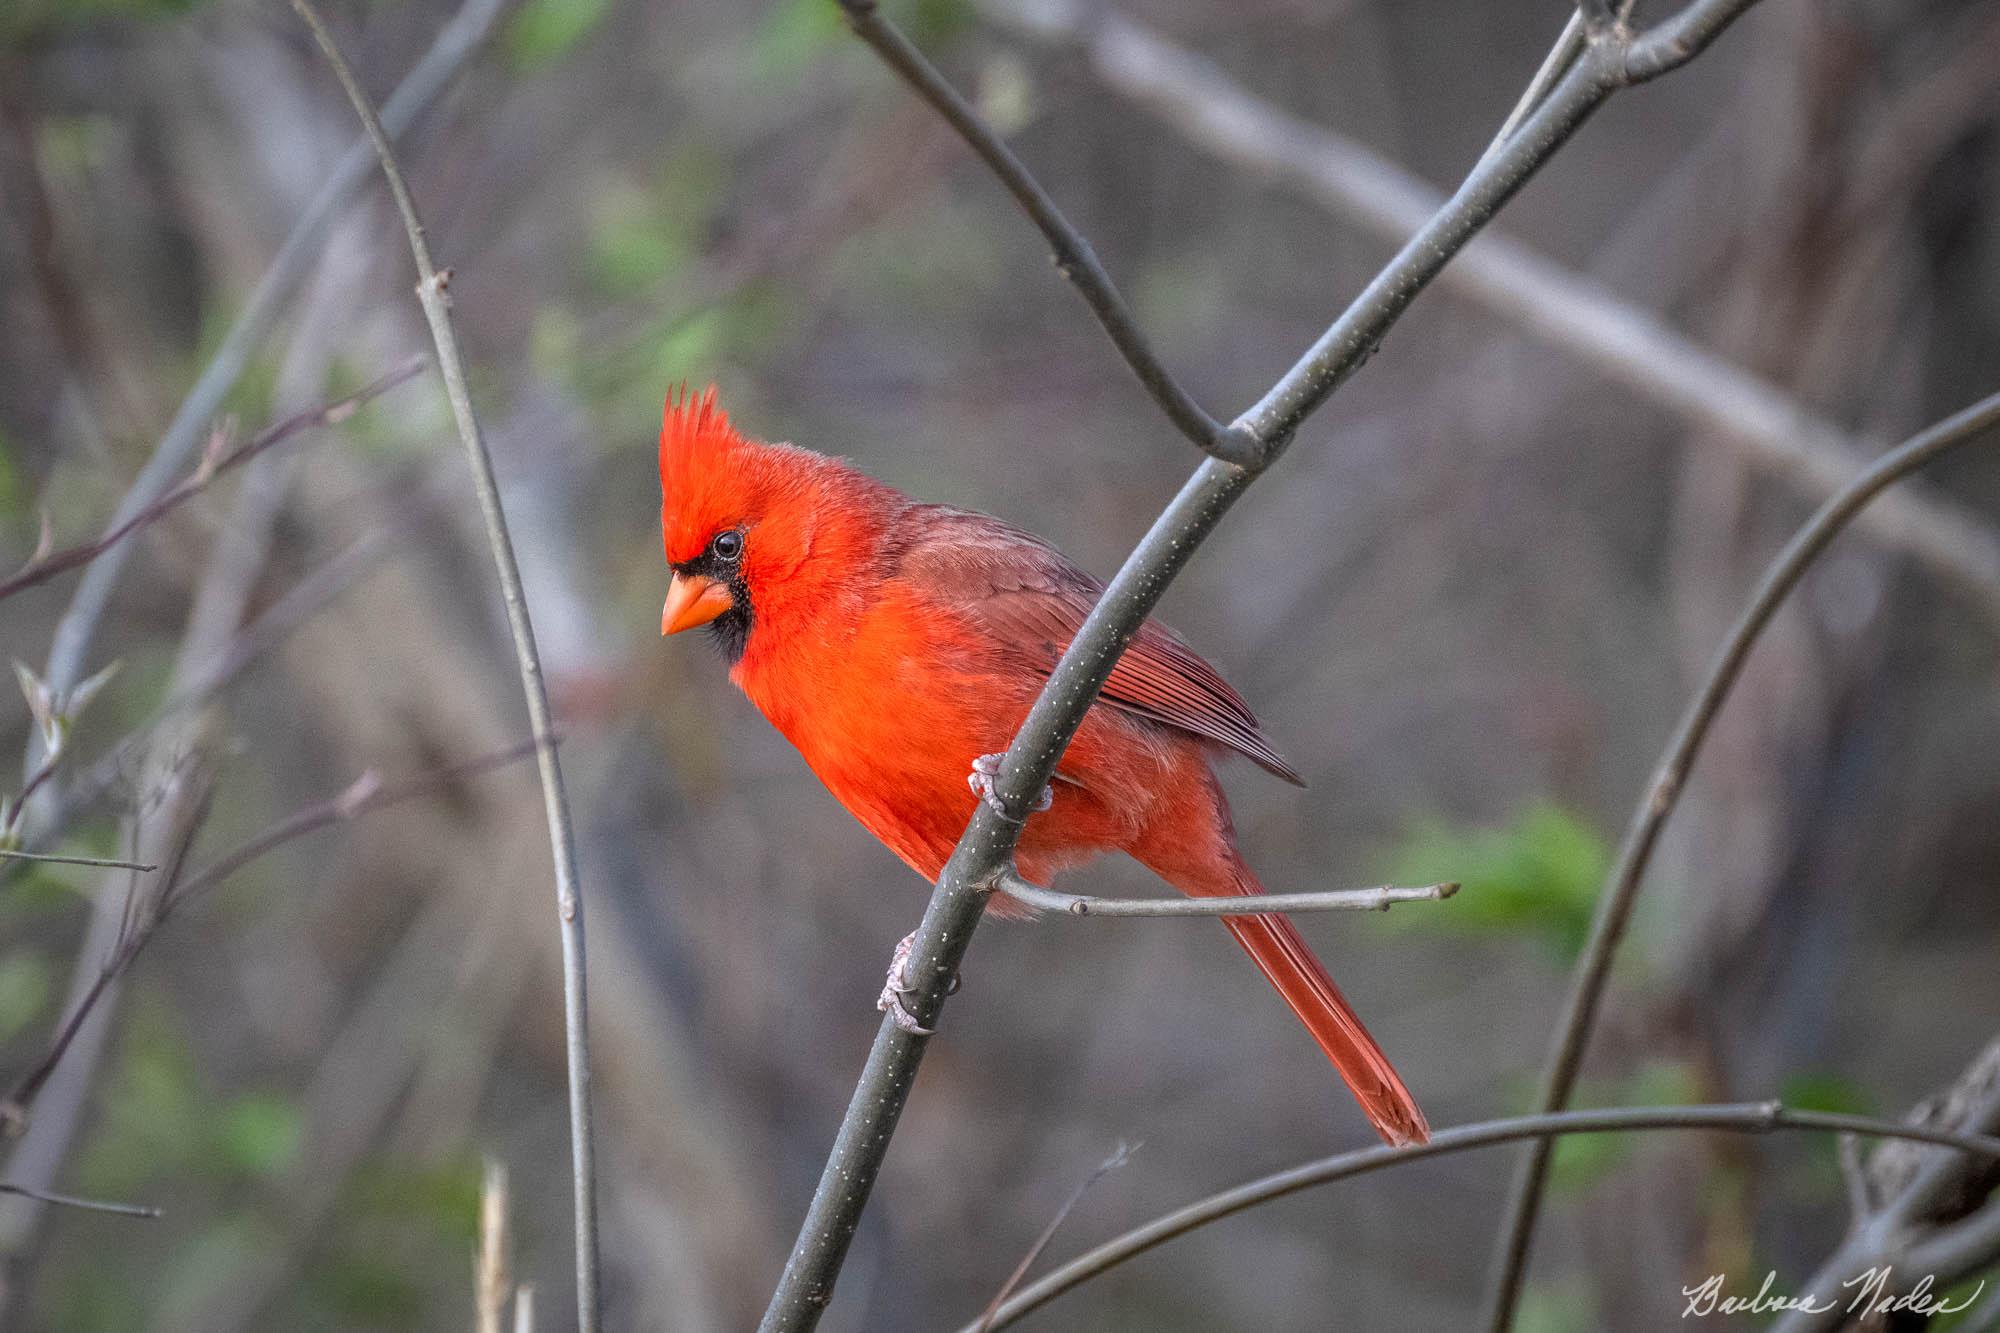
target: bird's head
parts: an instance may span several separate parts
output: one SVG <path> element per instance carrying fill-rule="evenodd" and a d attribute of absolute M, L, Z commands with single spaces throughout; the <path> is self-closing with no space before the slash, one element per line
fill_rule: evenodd
<path fill-rule="evenodd" d="M 662 634 L 672 634 L 706 624 L 731 660 L 741 659 L 754 624 L 809 614 L 826 606 L 846 568 L 860 558 L 879 532 L 879 497 L 893 493 L 836 460 L 794 446 L 748 440 L 731 426 L 712 385 L 696 397 L 683 390 L 666 401 L 660 444 L 663 544 L 672 579 L 663 609 Z"/>

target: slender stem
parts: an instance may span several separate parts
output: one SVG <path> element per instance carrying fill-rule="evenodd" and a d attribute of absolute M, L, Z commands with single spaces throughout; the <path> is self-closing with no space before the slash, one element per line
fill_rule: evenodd
<path fill-rule="evenodd" d="M 913 939 L 906 967 L 914 986 L 905 1006 L 922 1027 L 932 1029 L 988 897 L 1005 873 L 1032 805 L 1113 667 L 1166 588 L 1257 475 L 1280 455 L 1296 427 L 1365 361 L 1417 294 L 1554 153 L 1623 79 L 1621 50 L 1595 44 L 1499 154 L 1475 167 L 1460 190 L 1410 241 L 1305 356 L 1235 426 L 1249 431 L 1262 446 L 1246 465 L 1205 458 L 1121 567 L 1063 654 L 1010 746 L 993 781 L 1002 811 L 981 803 L 948 860 Z M 760 1333 L 805 1333 L 824 1312 L 916 1075 L 929 1035 L 906 1032 L 885 1017 L 877 1033 L 802 1225 L 760 1326 Z"/>
<path fill-rule="evenodd" d="M 1582 9 L 1571 10 L 1555 42 L 1525 89 L 1504 120 L 1481 157 L 1482 162 L 1491 158 L 1539 105 L 1584 49 L 1586 34 Z"/>
<path fill-rule="evenodd" d="M 1877 494 L 1941 456 L 1974 440 L 2000 421 L 2000 394 L 1992 395 L 1924 430 L 1882 457 L 1807 520 L 1768 568 L 1686 708 L 1635 811 L 1597 907 L 1562 1016 L 1558 1022 L 1535 1109 L 1560 1111 L 1571 1095 L 1615 955 L 1659 835 L 1675 807 L 1699 751 L 1759 635 L 1812 562 Z M 1550 1156 L 1550 1147 L 1544 1141 L 1529 1148 L 1510 1193 L 1496 1255 L 1492 1295 L 1485 1325 L 1491 1331 L 1509 1327 L 1525 1273 Z"/>
<path fill-rule="evenodd" d="M 1579 1133 L 1685 1130 L 1761 1133 L 1781 1130 L 1847 1133 L 1941 1144 L 1992 1157 L 2000 1157 L 2000 1137 L 1962 1134 L 1853 1115 L 1789 1109 L 1776 1101 L 1756 1103 L 1608 1109 L 1535 1114 L 1442 1129 L 1423 1146 L 1395 1148 L 1379 1145 L 1335 1155 L 1259 1178 L 1177 1209 L 1091 1250 L 1018 1292 L 1001 1306 L 988 1328 L 1003 1329 L 1076 1286 L 1166 1242 L 1231 1215 L 1314 1186 L 1430 1158 L 1530 1138 L 1544 1141 Z M 982 1326 L 975 1322 L 960 1333 L 971 1333 Z"/>
<path fill-rule="evenodd" d="M 310 805 L 275 823 L 173 887 L 168 904 L 174 907 L 208 890 L 280 846 L 334 824 L 348 822 L 374 810 L 407 801 L 519 761 L 539 752 L 539 742 L 527 741 L 474 758 L 426 771 L 394 783 L 380 783 L 371 770 L 338 796 Z"/>
<path fill-rule="evenodd" d="M 1077 1185 L 1038 1235 L 991 1299 L 974 1328 L 974 1333 L 988 1333 L 1007 1299 L 1015 1291 L 1052 1240 L 1064 1221 L 1097 1181 L 1110 1172 L 1124 1166 L 1136 1150 L 1134 1145 L 1120 1143 L 1114 1152 L 1097 1166 Z"/>
<path fill-rule="evenodd" d="M 998 879 L 997 889 L 1033 908 L 1077 917 L 1174 918 L 1259 915 L 1339 910 L 1358 911 L 1383 911 L 1398 903 L 1441 901 L 1455 895 L 1460 885 L 1446 882 L 1422 887 L 1385 887 L 1262 895 L 1247 898 L 1201 899 L 1146 899 L 1072 895 L 1031 884 L 1008 872 Z"/>
<path fill-rule="evenodd" d="M 1157 356 L 1088 240 L 1071 224 L 1045 190 L 1001 138 L 904 35 L 880 14 L 875 0 L 837 0 L 851 27 L 920 97 L 940 113 L 993 172 L 1049 242 L 1058 272 L 1074 285 L 1139 380 L 1171 422 L 1204 452 L 1228 462 L 1251 463 L 1261 448 L 1255 439 L 1212 418 L 1188 393 Z"/>
<path fill-rule="evenodd" d="M 163 1210 L 156 1206 L 97 1200 L 53 1192 L 0 1181 L 0 1194 L 13 1195 L 28 1198 L 41 1203 L 100 1213 L 139 1218 L 157 1218 L 163 1215 Z"/>
<path fill-rule="evenodd" d="M 541 664 L 517 561 L 490 458 L 471 403 L 461 354 L 449 315 L 448 274 L 435 268 L 426 236 L 386 131 L 356 76 L 309 0 L 293 0 L 293 7 L 307 23 L 365 127 L 402 218 L 418 273 L 417 294 L 429 325 L 451 407 L 468 459 L 500 583 L 532 730 L 551 841 L 563 968 L 563 991 L 573 1174 L 576 1287 L 580 1333 L 597 1333 L 601 1314 L 588 1030 L 584 909 L 578 885 L 574 834 Z"/>
<path fill-rule="evenodd" d="M 158 868 L 156 864 L 146 864 L 134 861 L 47 853 L 42 853 L 0 848 L 0 859 L 106 868 L 119 868 L 151 873 Z"/>

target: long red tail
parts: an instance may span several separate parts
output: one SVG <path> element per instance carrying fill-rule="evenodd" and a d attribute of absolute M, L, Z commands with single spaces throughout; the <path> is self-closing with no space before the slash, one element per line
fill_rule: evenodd
<path fill-rule="evenodd" d="M 1224 923 L 1320 1045 L 1381 1137 L 1391 1145 L 1421 1144 L 1429 1140 L 1429 1128 L 1423 1113 L 1389 1061 L 1290 921 L 1280 917 L 1224 917 Z"/>
<path fill-rule="evenodd" d="M 1394 1068 L 1298 932 L 1284 917 L 1223 917 L 1224 924 L 1318 1043 L 1378 1133 L 1391 1147 L 1430 1142 L 1430 1127 Z M 1185 818 L 1162 839 L 1151 839 L 1131 851 L 1141 864 L 1191 898 L 1253 897 L 1265 891 L 1237 852 L 1221 792 L 1211 779 L 1208 788 L 1216 805 L 1216 840 L 1188 846 Z"/>

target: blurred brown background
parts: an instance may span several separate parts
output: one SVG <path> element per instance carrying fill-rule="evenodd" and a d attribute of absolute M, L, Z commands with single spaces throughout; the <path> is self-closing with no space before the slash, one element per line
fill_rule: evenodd
<path fill-rule="evenodd" d="M 994 182 L 839 24 L 830 1 L 508 0 L 491 39 L 405 142 L 404 160 L 453 290 L 564 724 L 588 899 L 611 1326 L 703 1330 L 748 1327 L 778 1269 L 878 1017 L 871 1006 L 891 944 L 917 921 L 925 889 L 840 810 L 695 641 L 662 641 L 653 436 L 666 389 L 714 379 L 744 429 L 841 454 L 908 491 L 1005 515 L 1108 575 L 1192 464 Z M 1440 1126 L 1524 1106 L 1604 864 L 1674 717 L 1761 567 L 1816 498 L 1756 470 L 1729 431 L 1440 286 L 1210 542 L 1165 609 L 1255 705 L 1311 789 L 1231 773 L 1244 847 L 1273 889 L 1462 878 L 1455 903 L 1304 924 Z M 166 1205 L 161 1221 L 0 1209 L 0 1324 L 45 1330 L 465 1328 L 481 1154 L 513 1169 L 521 1276 L 541 1288 L 545 1328 L 568 1324 L 568 1162 L 549 865 L 539 795 L 524 764 L 290 844 L 169 921 L 110 1006 L 109 1039 L 72 1096 L 60 1186 Z M 1957 1071 L 1995 1029 L 2000 708 L 1992 691 L 1996 593 L 1952 582 L 1859 532 L 1843 538 L 1758 649 L 1657 862 L 1587 1074 L 1586 1103 L 1767 1097 L 1895 1114 Z M 1770 0 L 1685 71 L 1614 101 L 1502 217 L 1497 229 L 1878 447 L 2000 383 L 2000 14 L 1992 3 Z M 9 0 L 0 13 L 0 569 L 28 559 L 45 508 L 60 546 L 96 535 L 355 123 L 303 30 L 276 0 Z M 1067 1219 L 1058 1257 L 1208 1190 L 1370 1137 L 1314 1049 L 1212 922 L 1055 922 L 982 931 L 825 1327 L 935 1331 L 974 1317 L 1075 1183 L 1121 1140 L 1145 1145 Z M 86 668 L 124 664 L 78 732 L 75 773 L 151 718 L 171 687 L 204 583 L 237 577 L 257 658 L 216 696 L 225 743 L 200 860 L 374 769 L 395 778 L 512 743 L 526 728 L 477 515 L 434 375 L 232 477 L 141 537 Z M 1261 394 L 1388 255 L 1388 244 L 1295 187 L 1198 146 L 1075 49 L 954 1 L 889 7 L 995 118 L 1097 246 L 1172 366 L 1220 414 Z M 1313 1191 L 1176 1242 L 1032 1318 L 1034 1329 L 1440 1328 L 1471 1318 L 1512 1157 L 1485 1152 Z M 1447 188 L 1475 161 L 1564 18 L 1554 0 L 1148 0 L 1118 10 L 1250 90 Z M 1838 1237 L 1846 1216 L 1830 1143 L 1657 1139 L 1566 1148 L 1522 1327 L 1658 1327 L 1692 1275 L 1805 1269 Z M 371 177 L 229 402 L 245 433 L 367 380 L 427 345 L 404 241 Z M 124 878 L 50 866 L 0 879 L 0 1082 L 47 1045 L 92 911 Z M 455 10 L 447 0 L 343 0 L 325 9 L 373 92 L 384 97 Z M 0 602 L 4 654 L 39 665 L 75 575 Z M 1920 483 L 2000 525 L 2000 464 L 1972 449 Z M 62 844 L 112 854 L 144 776 L 128 773 Z M 0 770 L 28 747 L 27 709 L 0 706 Z M 1105 865 L 1067 887 L 1154 892 L 1133 867 Z M 269 541 L 228 564 L 225 535 L 254 521 Z"/>

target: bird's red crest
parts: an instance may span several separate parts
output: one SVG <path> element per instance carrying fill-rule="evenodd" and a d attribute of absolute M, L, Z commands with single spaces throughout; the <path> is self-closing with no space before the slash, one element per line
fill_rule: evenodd
<path fill-rule="evenodd" d="M 745 499 L 740 478 L 733 479 L 732 457 L 746 450 L 746 443 L 720 407 L 714 383 L 695 396 L 683 384 L 666 398 L 659 448 L 663 541 L 669 563 L 693 559 L 716 530 L 732 523 Z"/>

